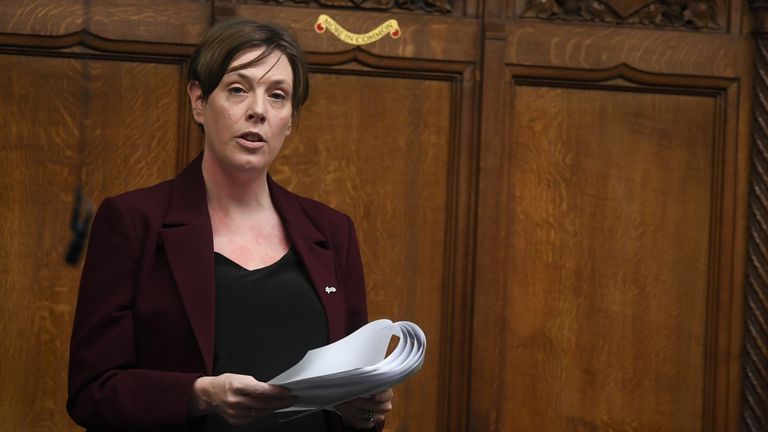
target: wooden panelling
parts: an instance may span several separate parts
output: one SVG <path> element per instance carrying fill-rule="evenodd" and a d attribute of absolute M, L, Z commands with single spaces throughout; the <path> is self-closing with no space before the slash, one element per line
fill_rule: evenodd
<path fill-rule="evenodd" d="M 272 172 L 287 188 L 328 203 L 350 214 L 356 222 L 368 281 L 371 318 L 410 319 L 424 328 L 430 341 L 424 370 L 397 389 L 388 432 L 618 431 L 738 431 L 744 269 L 747 232 L 752 238 L 748 294 L 748 332 L 764 323 L 765 262 L 760 256 L 761 180 L 756 180 L 752 229 L 747 231 L 749 108 L 753 56 L 748 13 L 739 1 L 663 2 L 664 7 L 679 5 L 669 20 L 686 21 L 682 7 L 714 5 L 716 28 L 583 22 L 602 5 L 624 15 L 653 3 L 630 0 L 581 1 L 473 0 L 452 2 L 452 13 L 318 6 L 331 0 L 306 3 L 227 0 L 61 0 L 0 1 L 0 76 L 8 83 L 1 89 L 0 128 L 9 132 L 0 151 L 0 199 L 6 211 L 0 218 L 0 271 L 9 276 L 0 283 L 0 381 L 10 396 L 0 401 L 0 416 L 12 430 L 74 430 L 63 410 L 67 341 L 79 270 L 62 265 L 74 188 L 82 177 L 87 197 L 94 200 L 170 177 L 200 149 L 200 137 L 190 118 L 185 92 L 184 59 L 210 23 L 234 15 L 281 23 L 294 29 L 312 65 L 312 95 Z M 365 33 L 390 19 L 397 19 L 402 34 L 355 47 L 314 29 L 319 14 L 328 14 L 350 32 Z M 766 351 L 760 336 L 749 342 L 748 417 L 760 429 Z M 593 8 L 571 21 L 521 18 L 527 3 L 547 8 L 583 6 Z M 450 3 L 415 0 L 399 4 L 433 5 Z M 760 32 L 768 19 L 757 14 Z"/>
<path fill-rule="evenodd" d="M 208 0 L 165 0 L 160 2 L 151 0 L 124 0 L 118 3 L 112 0 L 91 0 L 88 15 L 88 31 L 109 39 L 139 41 L 156 43 L 197 44 L 205 31 L 212 22 L 212 2 Z"/>
<path fill-rule="evenodd" d="M 0 33 L 8 33 L 53 36 L 75 33 L 84 30 L 108 39 L 165 43 L 195 44 L 212 21 L 211 13 L 212 7 L 210 0 L 167 0 L 160 2 L 149 0 L 132 0 L 117 2 L 109 0 L 65 0 L 53 2 L 44 0 L 11 0 L 0 2 Z"/>
<path fill-rule="evenodd" d="M 714 99 L 707 98 L 518 86 L 508 123 L 514 127 L 508 181 L 512 186 L 508 272 L 514 275 L 507 286 L 508 315 L 504 325 L 504 370 L 528 370 L 529 374 L 503 374 L 501 424 L 502 430 L 533 429 L 551 431 L 581 428 L 696 431 L 702 426 L 708 278 L 709 230 L 711 207 Z M 545 412 L 544 421 L 525 415 L 531 412 Z"/>
<path fill-rule="evenodd" d="M 179 136 L 182 125 L 192 120 L 183 117 L 185 100 L 179 97 L 184 87 L 180 81 L 181 65 L 171 65 L 133 62 L 105 62 L 90 62 L 90 101 L 83 111 L 88 113 L 84 179 L 85 186 L 94 188 L 91 193 L 97 196 L 108 196 L 151 184 L 172 177 L 177 172 L 179 147 L 186 147 Z"/>
<path fill-rule="evenodd" d="M 475 16 L 478 5 L 478 0 L 379 0 L 374 1 L 360 0 L 288 0 L 284 2 L 294 7 L 313 8 L 323 7 L 345 10 L 370 11 L 384 11 L 417 14 L 430 14 L 440 16 L 462 16 Z M 239 3 L 258 4 L 269 4 L 271 0 L 238 0 Z"/>
<path fill-rule="evenodd" d="M 527 23 L 506 24 L 507 42 L 504 62 L 510 64 L 559 68 L 574 68 L 594 70 L 606 69 L 625 64 L 640 70 L 657 73 L 732 78 L 742 75 L 752 64 L 752 46 L 749 40 L 738 35 L 725 35 L 688 32 L 654 31 L 647 29 L 629 29 L 610 27 L 592 27 L 557 24 Z"/>
<path fill-rule="evenodd" d="M 63 261 L 71 236 L 69 225 L 76 186 L 81 179 L 87 197 L 97 203 L 105 196 L 153 183 L 171 176 L 176 171 L 180 105 L 179 66 L 159 64 L 8 55 L 0 55 L 0 72 L 7 84 L 0 89 L 0 126 L 6 133 L 5 144 L 0 147 L 0 194 L 4 212 L 0 217 L 0 271 L 4 276 L 0 285 L 0 333 L 0 380 L 9 396 L 0 400 L 0 414 L 9 427 L 33 431 L 76 430 L 63 410 L 66 394 L 66 369 L 69 337 L 80 269 L 69 267 Z"/>
<path fill-rule="evenodd" d="M 442 339 L 450 322 L 450 310 L 446 310 L 445 276 L 450 273 L 446 263 L 450 221 L 447 211 L 454 199 L 451 187 L 452 146 L 456 144 L 452 134 L 452 85 L 448 81 L 395 78 L 357 73 L 353 75 L 335 74 L 329 71 L 312 75 L 312 95 L 302 114 L 299 127 L 290 138 L 271 171 L 276 179 L 293 191 L 321 200 L 349 214 L 356 223 L 366 271 L 370 319 L 384 318 L 417 322 L 427 334 L 429 345 L 426 363 L 418 375 L 397 389 L 398 407 L 388 421 L 388 429 L 395 431 L 435 431 L 444 412 L 440 410 L 443 368 L 442 352 L 449 348 L 450 339 Z"/>
<path fill-rule="evenodd" d="M 68 334 L 59 330 L 71 325 L 75 287 L 79 276 L 77 271 L 66 267 L 63 260 L 66 244 L 69 240 L 69 217 L 75 181 L 72 166 L 76 159 L 76 149 L 79 133 L 73 114 L 79 111 L 79 90 L 73 79 L 79 72 L 78 64 L 63 60 L 31 60 L 4 55 L 0 64 L 0 73 L 9 83 L 0 90 L 0 95 L 6 102 L 0 108 L 0 125 L 7 134 L 5 143 L 0 149 L 0 163 L 4 174 L 0 183 L 3 211 L 0 221 L 2 229 L 0 252 L 0 271 L 4 275 L 0 284 L 0 326 L 3 335 L 0 341 L 0 378 L 9 395 L 0 402 L 0 413 L 9 425 L 31 425 L 31 431 L 67 430 L 72 422 L 60 413 L 65 396 L 66 374 L 63 367 L 67 362 Z M 59 73 L 39 83 L 34 78 L 35 74 L 55 68 Z"/>
<path fill-rule="evenodd" d="M 480 218 L 494 212 L 499 239 L 488 245 L 494 256 L 478 255 L 478 293 L 475 314 L 476 342 L 485 349 L 475 355 L 474 365 L 480 372 L 473 394 L 487 403 L 498 403 L 490 417 L 478 408 L 474 424 L 484 430 L 714 430 L 713 405 L 726 406 L 735 396 L 716 391 L 735 378 L 720 355 L 739 351 L 736 345 L 714 341 L 739 323 L 732 322 L 729 297 L 740 291 L 728 283 L 721 286 L 718 271 L 732 271 L 719 257 L 732 253 L 722 248 L 721 232 L 729 230 L 733 221 L 721 209 L 732 208 L 732 193 L 723 194 L 723 171 L 732 172 L 734 148 L 723 149 L 725 90 L 700 91 L 644 88 L 613 81 L 602 86 L 566 81 L 531 81 L 510 76 L 507 82 L 518 84 L 506 89 L 504 143 L 500 165 L 494 167 L 502 176 L 481 199 Z M 495 280 L 502 281 L 503 292 L 486 287 Z M 496 271 L 506 273 L 500 278 L 489 275 Z"/>
<path fill-rule="evenodd" d="M 77 0 L 64 0 L 56 2 L 51 2 L 44 0 L 13 0 L 0 3 L 0 32 L 9 33 L 44 35 L 59 35 L 77 32 L 83 28 L 86 12 L 83 1 Z"/>
<path fill-rule="evenodd" d="M 255 19 L 267 20 L 290 26 L 296 34 L 304 51 L 329 53 L 359 49 L 380 56 L 398 58 L 409 58 L 432 59 L 443 61 L 475 61 L 480 43 L 480 27 L 477 20 L 414 15 L 410 14 L 393 14 L 377 12 L 370 12 L 363 14 L 354 11 L 299 8 L 285 8 L 265 6 L 241 5 L 236 10 L 237 14 Z M 373 43 L 359 47 L 352 46 L 340 40 L 330 32 L 318 33 L 314 29 L 317 18 L 321 13 L 328 14 L 349 31 L 357 33 L 366 33 L 388 20 L 393 18 L 398 20 L 402 35 L 396 39 L 387 36 Z"/>
<path fill-rule="evenodd" d="M 686 31 L 715 32 L 725 32 L 729 30 L 731 6 L 729 0 L 703 0 L 692 3 L 676 0 L 598 0 L 588 1 L 576 0 L 570 3 L 546 2 L 535 0 L 508 0 L 507 12 L 512 12 L 511 18 L 517 17 L 529 20 L 542 20 L 599 23 L 605 25 L 632 26 L 640 28 Z"/>

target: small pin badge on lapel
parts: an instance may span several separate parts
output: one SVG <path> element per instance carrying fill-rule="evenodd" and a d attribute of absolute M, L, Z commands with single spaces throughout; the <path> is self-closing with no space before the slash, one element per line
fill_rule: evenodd
<path fill-rule="evenodd" d="M 326 286 L 325 289 L 326 293 L 329 294 L 336 292 L 336 288 L 331 286 Z"/>

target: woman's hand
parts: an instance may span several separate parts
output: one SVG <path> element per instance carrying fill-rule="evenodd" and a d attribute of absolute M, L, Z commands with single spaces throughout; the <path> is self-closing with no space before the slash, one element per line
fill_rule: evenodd
<path fill-rule="evenodd" d="M 202 377 L 196 380 L 193 386 L 193 392 L 189 407 L 190 416 L 196 416 L 215 411 L 231 424 L 236 425 L 247 423 L 258 417 L 271 413 L 279 409 L 286 408 L 294 404 L 296 400 L 287 389 L 261 382 L 250 376 L 234 374 L 224 374 L 214 377 Z"/>
<path fill-rule="evenodd" d="M 394 395 L 392 389 L 388 389 L 382 392 L 366 398 L 358 398 L 335 406 L 336 411 L 339 412 L 345 422 L 349 425 L 359 429 L 369 429 L 377 423 L 383 422 L 387 413 L 392 409 L 392 402 Z"/>

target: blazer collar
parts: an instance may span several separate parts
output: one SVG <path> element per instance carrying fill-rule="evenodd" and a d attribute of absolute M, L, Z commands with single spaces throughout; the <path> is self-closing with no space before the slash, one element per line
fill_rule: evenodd
<path fill-rule="evenodd" d="M 299 239 L 307 242 L 321 245 L 325 245 L 326 239 L 324 235 L 314 226 L 304 212 L 294 194 L 288 191 L 274 181 L 269 174 L 267 180 L 269 190 L 272 201 L 292 241 Z"/>
<path fill-rule="evenodd" d="M 207 218 L 210 225 L 206 194 L 206 189 L 202 173 L 202 152 L 185 168 L 177 176 L 173 182 L 173 194 L 171 198 L 169 209 L 164 222 L 164 226 L 177 226 L 186 225 L 193 222 L 198 222 L 198 219 Z"/>
<path fill-rule="evenodd" d="M 200 155 L 177 176 L 173 183 L 173 190 L 168 211 L 160 233 L 172 273 L 179 289 L 184 306 L 202 354 L 207 372 L 212 374 L 213 366 L 215 323 L 215 278 L 212 229 L 207 204 L 206 191 L 201 168 L 202 155 Z"/>

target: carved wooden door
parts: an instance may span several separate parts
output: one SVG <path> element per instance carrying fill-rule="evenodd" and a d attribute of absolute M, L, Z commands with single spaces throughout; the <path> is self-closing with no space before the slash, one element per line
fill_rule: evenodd
<path fill-rule="evenodd" d="M 484 72 L 473 340 L 469 431 L 734 431 L 740 429 L 742 305 L 746 209 L 751 53 L 744 4 L 722 0 L 696 2 L 639 0 L 559 1 L 516 1 L 489 3 L 485 9 Z"/>

